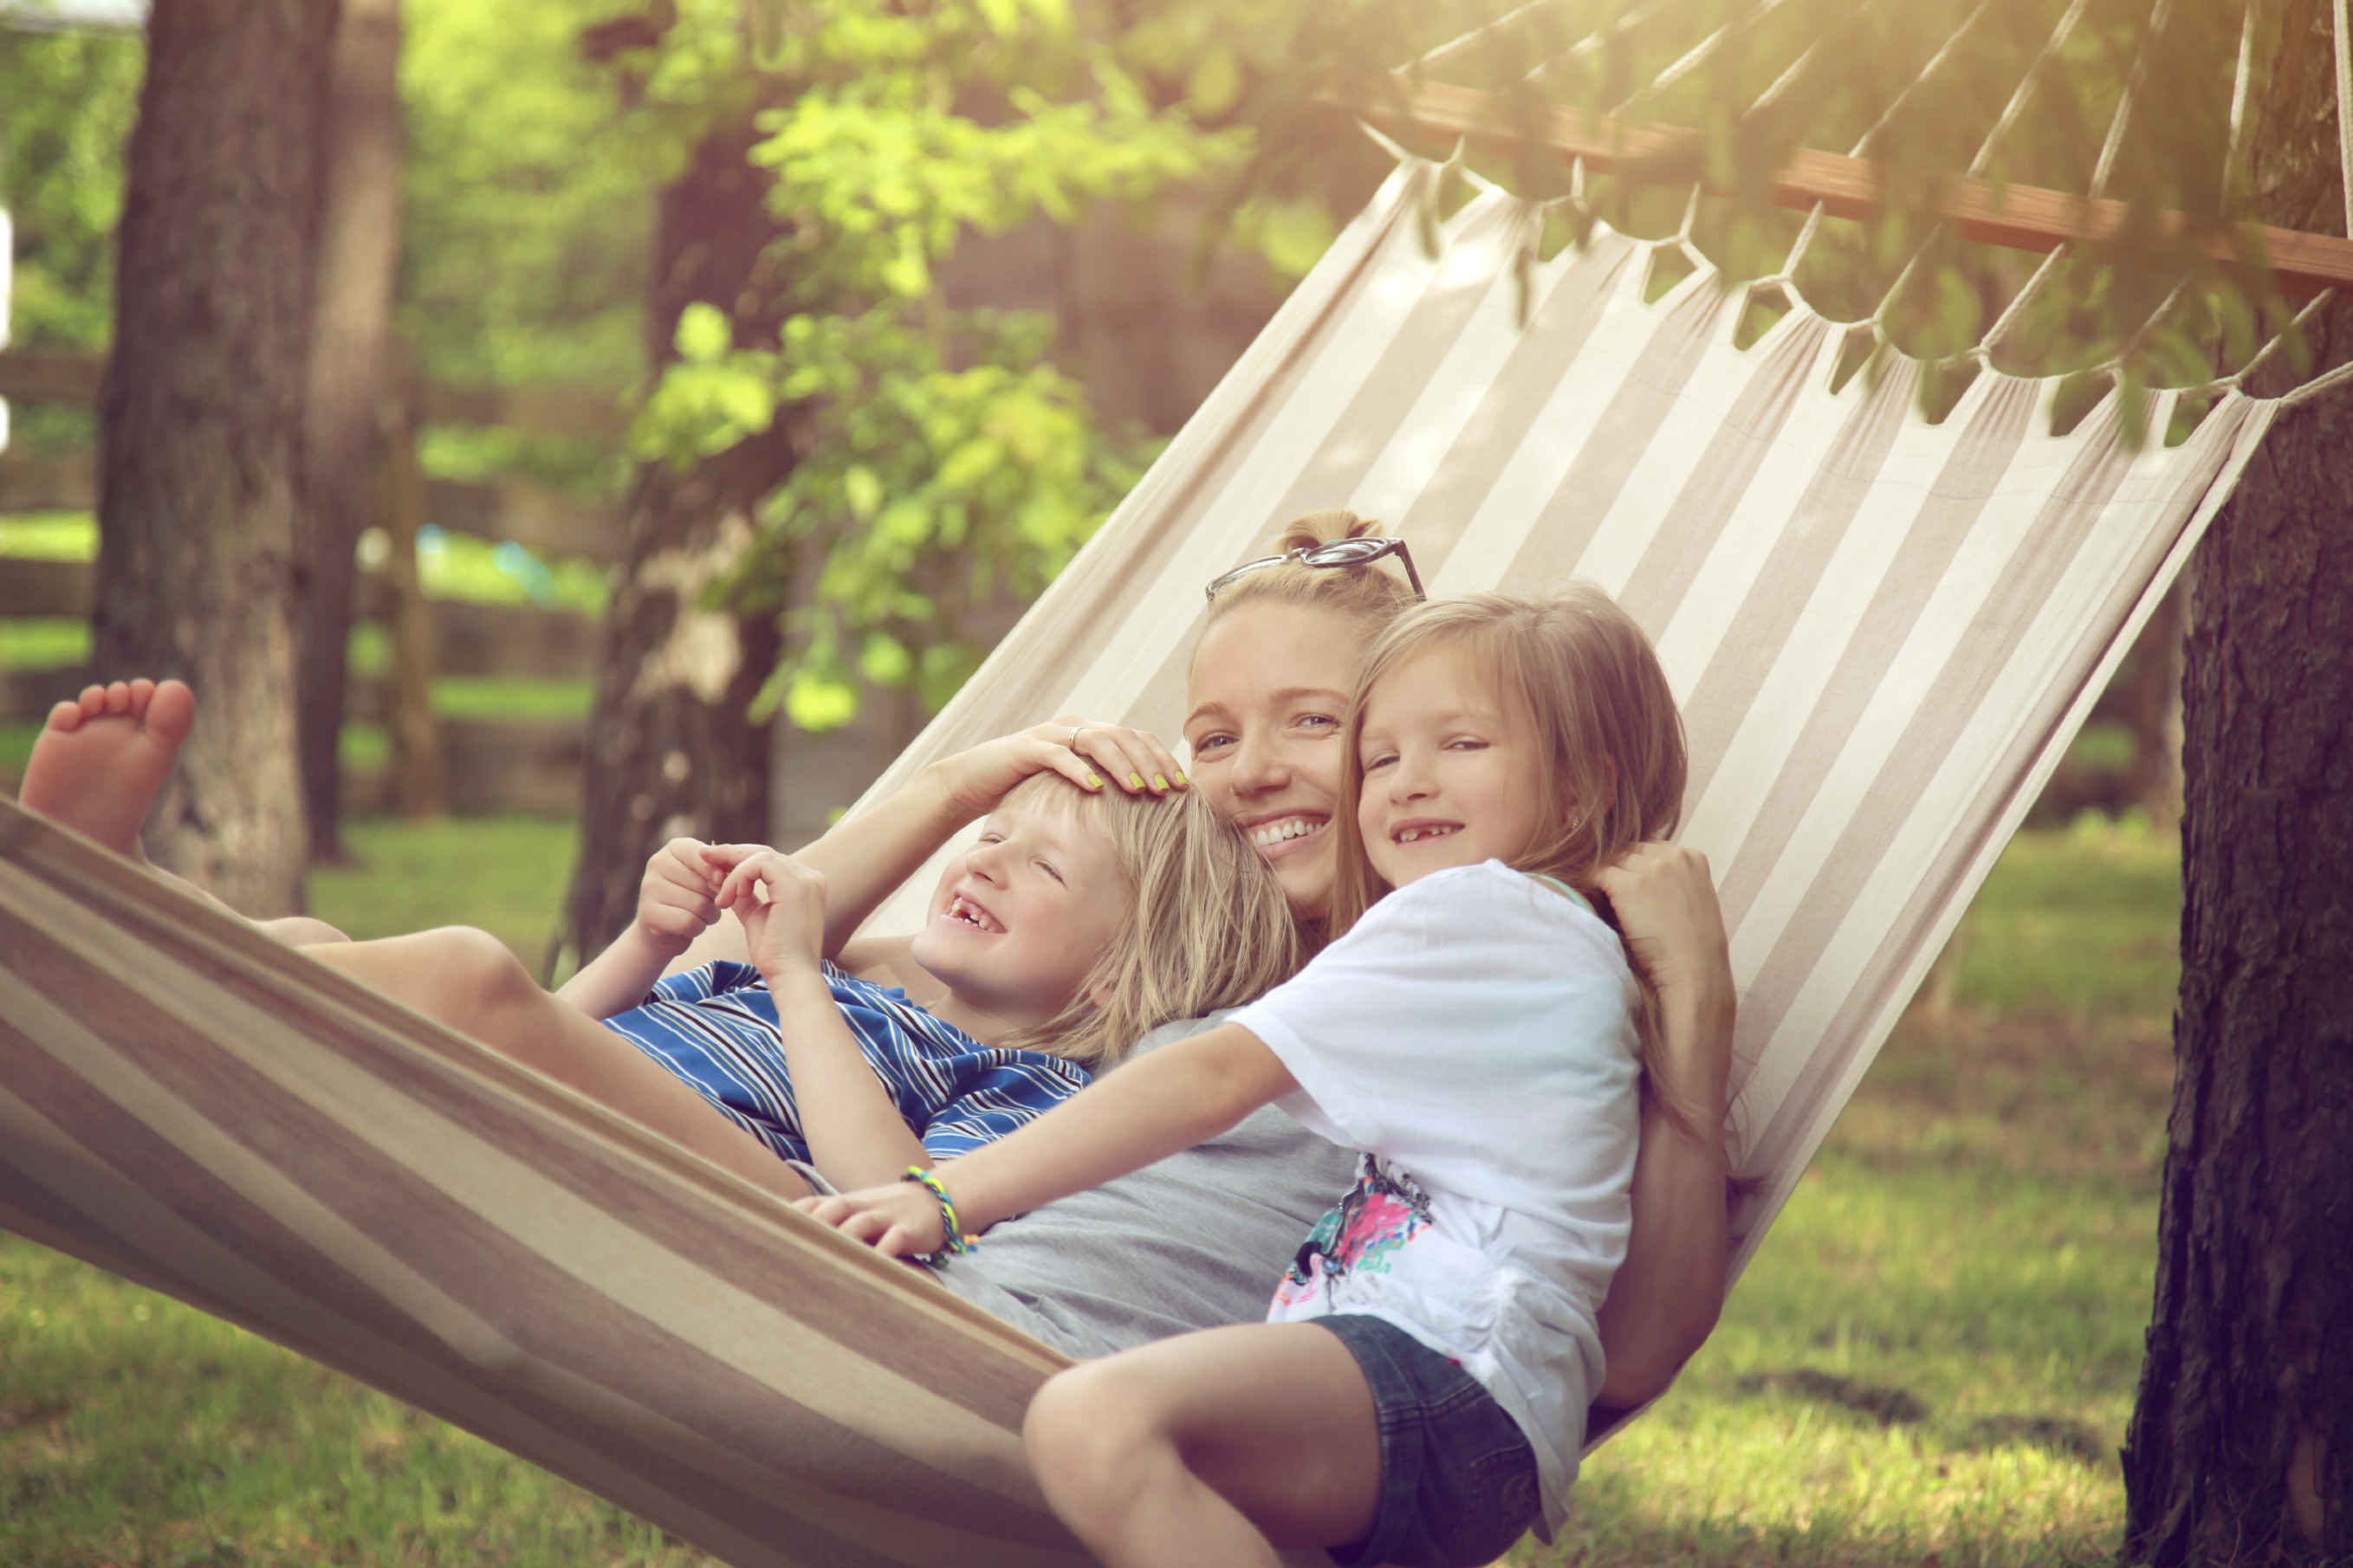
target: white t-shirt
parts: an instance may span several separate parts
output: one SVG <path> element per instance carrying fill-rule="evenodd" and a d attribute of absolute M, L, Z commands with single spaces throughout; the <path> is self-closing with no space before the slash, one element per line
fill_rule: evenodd
<path fill-rule="evenodd" d="M 1494 861 L 1435 872 L 1388 895 L 1297 976 L 1232 1016 L 1277 1055 L 1301 1089 L 1277 1102 L 1311 1131 L 1364 1152 L 1357 1184 L 1317 1227 L 1280 1287 L 1269 1321 L 1303 1321 L 1342 1311 L 1382 1318 L 1457 1363 L 1516 1420 L 1532 1445 L 1543 1486 L 1546 1540 L 1563 1521 L 1590 1396 L 1604 1373 L 1596 1314 L 1627 1246 L 1639 1126 L 1638 991 L 1617 934 L 1581 901 Z"/>

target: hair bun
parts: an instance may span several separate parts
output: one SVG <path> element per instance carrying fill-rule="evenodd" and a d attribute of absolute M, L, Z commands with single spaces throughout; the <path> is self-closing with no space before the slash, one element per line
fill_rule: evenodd
<path fill-rule="evenodd" d="M 1304 514 L 1288 524 L 1274 548 L 1279 554 L 1312 549 L 1327 542 L 1375 534 L 1383 525 L 1377 521 L 1361 518 L 1347 509 L 1332 509 Z"/>

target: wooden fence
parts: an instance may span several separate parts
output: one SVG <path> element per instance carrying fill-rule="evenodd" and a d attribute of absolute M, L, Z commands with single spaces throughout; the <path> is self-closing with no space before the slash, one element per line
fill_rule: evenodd
<path fill-rule="evenodd" d="M 579 721 L 438 719 L 430 714 L 430 680 L 437 674 L 556 679 L 592 676 L 596 625 L 579 612 L 416 598 L 413 545 L 417 529 L 427 522 L 451 532 L 520 544 L 543 556 L 613 560 L 618 540 L 618 512 L 520 479 L 472 484 L 426 479 L 417 468 L 414 434 L 425 424 L 482 423 L 526 431 L 619 441 L 626 425 L 614 395 L 580 387 L 479 387 L 426 384 L 387 411 L 388 443 L 377 519 L 394 545 L 389 568 L 363 578 L 357 618 L 384 623 L 396 647 L 390 675 L 353 679 L 346 710 L 349 719 L 385 724 L 395 738 L 396 759 L 385 775 L 349 778 L 346 798 L 358 810 L 379 805 L 471 813 L 515 810 L 569 816 L 577 810 L 586 729 Z M 96 510 L 99 479 L 93 453 L 0 454 L 0 513 Z M 88 563 L 0 557 L 0 618 L 87 616 L 93 574 Z M 96 356 L 0 353 L 0 399 L 94 406 L 105 365 Z M 0 671 L 0 721 L 31 721 L 86 683 L 81 668 Z"/>

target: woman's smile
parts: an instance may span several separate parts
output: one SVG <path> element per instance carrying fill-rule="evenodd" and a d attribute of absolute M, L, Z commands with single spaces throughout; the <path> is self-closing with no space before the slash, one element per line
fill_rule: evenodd
<path fill-rule="evenodd" d="M 1329 827 L 1330 818 L 1324 814 L 1293 813 L 1240 823 L 1250 841 L 1269 861 L 1303 849 Z"/>

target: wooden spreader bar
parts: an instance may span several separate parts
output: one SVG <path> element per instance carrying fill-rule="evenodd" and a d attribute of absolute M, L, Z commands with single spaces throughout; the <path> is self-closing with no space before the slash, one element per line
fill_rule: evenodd
<path fill-rule="evenodd" d="M 2063 243 L 2098 246 L 2124 234 L 2130 208 L 2126 203 L 1957 175 L 1939 180 L 1926 208 L 1968 239 L 2029 251 L 2048 252 Z M 1388 130 L 1409 129 L 1446 139 L 1459 138 L 1514 153 L 1529 141 L 1528 126 L 1503 99 L 1472 89 L 1398 79 L 1390 86 L 1368 79 L 1327 88 L 1324 98 Z M 1695 131 L 1643 124 L 1550 105 L 1535 127 L 1535 141 L 1566 157 L 1582 158 L 1589 171 L 1641 177 L 1651 168 L 1670 168 L 1676 184 L 1694 180 L 1713 195 L 1729 194 L 1705 177 Z M 2154 215 L 2168 238 L 2187 235 L 2210 256 L 2234 268 L 2246 265 L 2247 237 L 2258 234 L 2279 288 L 2289 296 L 2310 296 L 2330 287 L 2353 285 L 2353 240 L 2253 225 L 2229 226 L 2194 220 L 2174 211 Z M 1884 205 L 1889 181 L 1885 166 L 1862 159 L 1800 148 L 1774 177 L 1774 205 L 1803 210 L 1820 204 L 1831 216 L 1863 217 Z"/>

